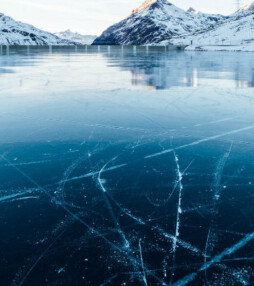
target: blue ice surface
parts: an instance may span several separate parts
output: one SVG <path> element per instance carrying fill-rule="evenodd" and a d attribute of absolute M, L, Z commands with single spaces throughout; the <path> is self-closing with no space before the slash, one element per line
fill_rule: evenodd
<path fill-rule="evenodd" d="M 252 53 L 168 51 L 162 48 L 103 47 L 75 48 L 11 48 L 3 49 L 0 58 L 0 239 L 1 250 L 0 271 L 0 280 L 3 285 L 225 285 L 248 285 L 253 283 L 254 259 L 253 235 L 254 133 L 253 99 L 254 71 Z"/>

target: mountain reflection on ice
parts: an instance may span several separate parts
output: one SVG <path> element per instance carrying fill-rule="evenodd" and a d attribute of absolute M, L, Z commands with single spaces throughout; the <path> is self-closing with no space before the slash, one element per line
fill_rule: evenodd
<path fill-rule="evenodd" d="M 138 88 L 151 90 L 158 89 L 168 89 L 172 87 L 210 87 L 219 86 L 231 88 L 245 88 L 254 86 L 254 73 L 252 61 L 252 54 L 248 53 L 199 52 L 165 51 L 164 47 L 159 48 L 151 47 L 147 48 L 141 47 L 135 49 L 131 47 L 118 48 L 114 47 L 99 47 L 99 52 L 97 47 L 61 48 L 17 48 L 11 47 L 8 52 L 4 48 L 2 52 L 0 74 L 5 73 L 5 80 L 1 82 L 1 90 L 8 90 L 17 88 L 21 89 L 36 88 L 42 90 L 53 91 L 58 90 L 92 88 L 105 90 L 123 88 Z"/>
<path fill-rule="evenodd" d="M 0 269 L 1 285 L 251 285 L 254 281 L 254 222 L 253 196 L 254 171 L 253 68 L 251 64 L 251 54 L 211 53 L 187 53 L 152 49 L 133 52 L 131 48 L 125 50 L 102 47 L 100 52 L 94 51 L 46 50 L 11 50 L 0 57 L 1 66 L 0 73 L 0 207 L 1 250 Z"/>

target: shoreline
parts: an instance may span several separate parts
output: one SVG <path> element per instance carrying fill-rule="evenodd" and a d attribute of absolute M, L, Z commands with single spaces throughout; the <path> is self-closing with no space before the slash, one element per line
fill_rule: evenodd
<path fill-rule="evenodd" d="M 25 45 L 27 46 L 21 45 L 0 45 L 0 49 L 1 53 L 5 51 L 9 51 L 11 49 L 25 49 L 29 50 L 44 49 L 48 49 L 50 53 L 54 49 L 62 49 L 78 51 L 93 51 L 97 50 L 98 52 L 102 51 L 106 51 L 110 52 L 112 48 L 112 50 L 117 49 L 138 51 L 142 50 L 147 51 L 157 50 L 168 51 L 188 51 L 203 52 L 207 51 L 211 52 L 212 51 L 216 52 L 220 51 L 227 52 L 254 52 L 254 45 L 247 46 L 245 45 L 185 45 L 159 45 L 150 44 L 148 45 Z"/>

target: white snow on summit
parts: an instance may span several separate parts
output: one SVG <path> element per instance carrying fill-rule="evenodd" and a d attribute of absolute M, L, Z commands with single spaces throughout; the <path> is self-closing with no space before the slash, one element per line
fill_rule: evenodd
<path fill-rule="evenodd" d="M 240 9 L 235 13 L 229 16 L 226 20 L 221 23 L 210 29 L 204 30 L 198 33 L 183 37 L 177 37 L 171 40 L 170 42 L 176 45 L 184 45 L 188 46 L 186 50 L 237 50 L 254 51 L 254 3 L 250 4 Z"/>
<path fill-rule="evenodd" d="M 201 13 L 193 13 L 193 11 L 187 12 L 177 7 L 166 0 L 147 0 L 138 8 L 132 11 L 132 14 L 126 19 L 110 27 L 99 37 L 95 40 L 94 44 L 105 45 L 111 44 L 114 45 L 142 45 L 157 44 L 164 40 L 169 40 L 175 36 L 180 36 L 196 32 L 198 30 L 204 30 L 224 19 L 224 16 L 220 15 L 212 15 Z"/>
<path fill-rule="evenodd" d="M 54 34 L 57 36 L 62 39 L 74 42 L 78 44 L 85 45 L 90 45 L 94 42 L 93 41 L 98 37 L 94 35 L 84 35 L 77 33 L 75 33 L 73 32 L 68 29 L 68 30 L 62 32 L 56 33 Z"/>
<path fill-rule="evenodd" d="M 158 1 L 156 0 L 146 0 L 146 1 L 142 3 L 139 7 L 132 11 L 132 15 L 133 14 L 139 13 L 145 10 L 150 7 L 150 6 L 156 2 Z"/>
<path fill-rule="evenodd" d="M 243 11 L 250 10 L 254 10 L 254 2 L 251 4 L 245 5 L 242 7 L 238 9 L 236 13 Z"/>
<path fill-rule="evenodd" d="M 82 35 L 78 33 L 74 33 L 69 30 L 54 34 L 38 29 L 31 25 L 16 21 L 10 17 L 0 13 L 0 45 L 88 45 L 92 44 L 99 45 L 175 45 L 187 46 L 186 50 L 233 50 L 254 51 L 254 3 L 244 6 L 231 15 L 227 16 L 217 15 L 212 15 L 199 12 L 192 8 L 190 8 L 186 11 L 179 8 L 172 4 L 167 0 L 146 0 L 141 6 L 131 12 L 130 16 L 118 23 L 110 27 L 98 37 L 91 35 Z"/>
<path fill-rule="evenodd" d="M 36 28 L 31 25 L 16 21 L 10 17 L 4 15 L 4 14 L 0 13 L 0 45 L 68 45 L 73 44 L 69 42 L 61 39 L 55 35 L 41 30 Z"/>

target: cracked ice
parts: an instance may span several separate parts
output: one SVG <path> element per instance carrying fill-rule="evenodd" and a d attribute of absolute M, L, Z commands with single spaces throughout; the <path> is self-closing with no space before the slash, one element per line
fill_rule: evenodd
<path fill-rule="evenodd" d="M 251 285 L 254 281 L 254 208 L 254 173 L 253 68 L 250 56 L 225 53 L 212 54 L 180 53 L 149 49 L 146 54 L 139 50 L 113 48 L 105 50 L 102 46 L 100 50 L 70 52 L 60 49 L 49 54 L 43 50 L 31 50 L 29 55 L 22 49 L 1 55 L 0 61 L 3 67 L 0 71 L 0 170 L 0 219 L 1 239 L 0 280 L 2 285 L 104 285 L 219 285 L 226 286 Z"/>

